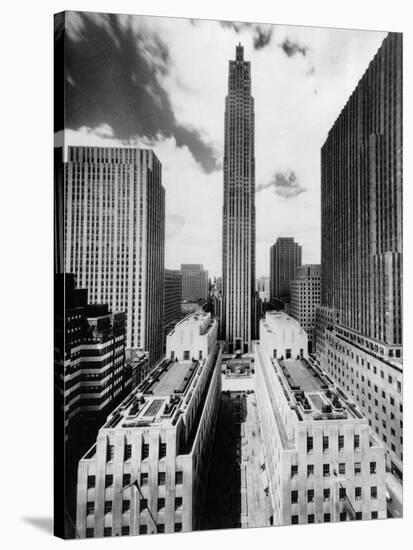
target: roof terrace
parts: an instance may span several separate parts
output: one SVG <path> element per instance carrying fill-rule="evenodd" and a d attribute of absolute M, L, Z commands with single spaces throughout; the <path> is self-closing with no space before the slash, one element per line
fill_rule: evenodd
<path fill-rule="evenodd" d="M 357 405 L 339 388 L 333 382 L 330 377 L 315 365 L 305 360 L 272 360 L 273 365 L 278 373 L 278 378 L 282 386 L 287 399 L 301 421 L 327 420 L 363 419 L 364 417 L 358 409 Z"/>

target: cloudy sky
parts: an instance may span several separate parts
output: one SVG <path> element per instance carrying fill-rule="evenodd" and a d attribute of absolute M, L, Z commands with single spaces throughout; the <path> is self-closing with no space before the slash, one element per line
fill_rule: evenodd
<path fill-rule="evenodd" d="M 294 236 L 303 247 L 303 263 L 320 262 L 320 149 L 331 127 L 386 35 L 379 32 L 149 17 L 68 12 L 66 18 L 66 89 L 65 136 L 66 144 L 110 146 L 115 145 L 152 147 L 163 166 L 163 182 L 166 192 L 166 268 L 179 268 L 181 263 L 203 263 L 212 276 L 221 274 L 221 244 L 223 183 L 222 164 L 224 140 L 224 102 L 227 89 L 228 60 L 234 58 L 236 43 L 243 43 L 245 59 L 251 61 L 252 91 L 255 100 L 256 212 L 256 276 L 269 274 L 269 248 L 278 236 Z"/>

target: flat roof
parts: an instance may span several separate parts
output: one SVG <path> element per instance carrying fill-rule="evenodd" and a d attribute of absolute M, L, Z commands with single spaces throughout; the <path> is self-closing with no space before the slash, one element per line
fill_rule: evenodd
<path fill-rule="evenodd" d="M 292 386 L 300 386 L 301 390 L 308 391 L 317 391 L 321 390 L 322 383 L 319 377 L 315 373 L 304 361 L 291 359 L 292 360 L 280 360 L 279 362 L 285 373 L 287 373 L 291 380 Z"/>
<path fill-rule="evenodd" d="M 168 396 L 181 387 L 184 381 L 185 377 L 191 374 L 190 370 L 195 364 L 191 361 L 172 362 L 168 367 L 168 370 L 163 372 L 159 381 L 151 388 L 153 395 L 162 396 Z"/>

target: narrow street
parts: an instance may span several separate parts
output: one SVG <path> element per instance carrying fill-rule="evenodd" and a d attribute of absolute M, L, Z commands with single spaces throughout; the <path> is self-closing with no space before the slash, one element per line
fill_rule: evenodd
<path fill-rule="evenodd" d="M 265 492 L 267 486 L 266 473 L 261 469 L 260 459 L 263 455 L 261 448 L 260 433 L 255 397 L 253 391 L 253 378 L 249 378 L 248 383 L 244 378 L 241 385 L 236 378 L 230 381 L 231 390 L 224 390 L 221 396 L 221 401 L 213 453 L 202 529 L 212 529 L 238 527 L 262 527 L 270 525 L 269 518 L 271 514 L 269 500 Z M 223 379 L 223 388 L 228 388 L 228 381 Z M 234 388 L 242 386 L 242 390 L 237 392 Z M 245 390 L 247 384 L 251 389 Z"/>

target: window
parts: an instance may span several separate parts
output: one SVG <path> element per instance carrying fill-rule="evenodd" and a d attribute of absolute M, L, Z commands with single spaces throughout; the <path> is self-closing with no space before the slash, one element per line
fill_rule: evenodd
<path fill-rule="evenodd" d="M 324 501 L 329 501 L 330 499 L 330 489 L 328 488 L 323 490 L 323 497 Z"/>
<path fill-rule="evenodd" d="M 95 503 L 93 502 L 87 502 L 87 515 L 91 515 L 94 514 L 95 507 Z"/>
<path fill-rule="evenodd" d="M 360 436 L 358 435 L 354 435 L 354 449 L 359 449 L 360 445 Z"/>
<path fill-rule="evenodd" d="M 140 509 L 141 513 L 142 511 L 147 509 L 148 505 L 148 503 L 147 499 L 141 499 L 140 502 Z"/>
<path fill-rule="evenodd" d="M 131 444 L 127 444 L 125 445 L 124 454 L 124 460 L 127 460 L 131 458 L 132 452 L 132 446 Z"/>
<path fill-rule="evenodd" d="M 123 487 L 124 487 L 130 484 L 131 480 L 131 478 L 130 474 L 123 474 Z"/>
<path fill-rule="evenodd" d="M 108 445 L 107 448 L 107 461 L 109 461 L 113 460 L 114 456 L 114 446 L 112 445 Z"/>
<path fill-rule="evenodd" d="M 158 498 L 157 507 L 158 511 L 159 511 L 165 508 L 165 498 Z"/>
<path fill-rule="evenodd" d="M 291 524 L 298 524 L 298 515 L 294 515 L 292 516 L 291 517 Z"/>
<path fill-rule="evenodd" d="M 324 516 L 324 522 L 329 522 L 331 521 L 331 517 L 330 513 L 325 513 Z"/>
<path fill-rule="evenodd" d="M 307 438 L 307 453 L 312 452 L 313 450 L 313 437 L 309 436 Z"/>
<path fill-rule="evenodd" d="M 121 532 L 123 536 L 128 535 L 130 534 L 130 530 L 129 526 L 122 526 Z"/>
<path fill-rule="evenodd" d="M 112 528 L 110 527 L 104 527 L 104 537 L 108 537 L 112 536 Z"/>
<path fill-rule="evenodd" d="M 123 500 L 122 503 L 122 513 L 124 513 L 130 510 L 130 500 Z"/>
<path fill-rule="evenodd" d="M 340 521 L 346 521 L 347 516 L 346 512 L 341 512 L 339 517 L 340 519 Z"/>
<path fill-rule="evenodd" d="M 292 465 L 291 468 L 291 477 L 293 477 L 297 475 L 298 475 L 298 465 Z"/>
<path fill-rule="evenodd" d="M 355 498 L 356 500 L 360 500 L 362 495 L 362 491 L 361 487 L 355 487 Z"/>
<path fill-rule="evenodd" d="M 372 511 L 371 514 L 371 519 L 377 519 L 378 517 L 378 512 L 376 511 Z"/>
<path fill-rule="evenodd" d="M 89 475 L 87 478 L 87 488 L 94 488 L 95 486 L 96 481 L 96 477 L 93 475 Z"/>
<path fill-rule="evenodd" d="M 177 471 L 175 477 L 175 484 L 178 485 L 183 483 L 183 472 L 181 471 Z"/>
<path fill-rule="evenodd" d="M 142 460 L 143 460 L 149 457 L 149 444 L 144 443 L 142 446 Z"/>
<path fill-rule="evenodd" d="M 105 478 L 105 487 L 109 487 L 113 485 L 113 475 L 106 475 Z"/>
<path fill-rule="evenodd" d="M 188 361 L 190 358 L 190 351 L 186 350 L 183 353 L 183 359 L 184 361 Z"/>
<path fill-rule="evenodd" d="M 339 474 L 343 474 L 343 476 L 346 472 L 346 467 L 345 463 L 339 463 L 339 468 L 338 466 L 339 472 Z"/>
<path fill-rule="evenodd" d="M 104 508 L 104 513 L 107 514 L 112 512 L 112 501 L 105 501 Z"/>
<path fill-rule="evenodd" d="M 308 490 L 307 493 L 307 502 L 309 503 L 314 502 L 314 490 Z"/>
<path fill-rule="evenodd" d="M 159 472 L 158 475 L 158 485 L 165 485 L 165 482 L 166 476 L 165 472 Z"/>
<path fill-rule="evenodd" d="M 357 520 L 361 520 L 362 518 L 362 512 L 356 512 L 355 515 L 355 519 Z"/>
<path fill-rule="evenodd" d="M 370 462 L 370 474 L 376 474 L 376 462 Z"/>
<path fill-rule="evenodd" d="M 182 530 L 182 523 L 178 522 L 180 523 L 175 523 L 174 527 L 174 531 L 177 532 L 181 532 Z"/>
<path fill-rule="evenodd" d="M 141 524 L 139 528 L 139 534 L 147 534 L 147 525 L 143 524 L 143 525 Z"/>
<path fill-rule="evenodd" d="M 175 500 L 175 510 L 178 511 L 182 511 L 183 504 L 183 500 L 182 497 L 176 497 Z"/>
<path fill-rule="evenodd" d="M 157 527 L 157 533 L 165 533 L 165 525 L 163 524 L 159 524 L 158 522 Z"/>
<path fill-rule="evenodd" d="M 307 465 L 307 476 L 311 476 L 314 475 L 314 465 Z"/>
<path fill-rule="evenodd" d="M 339 500 L 345 500 L 346 496 L 346 489 L 342 487 L 340 487 L 339 490 Z"/>
<path fill-rule="evenodd" d="M 339 450 L 343 450 L 344 448 L 344 437 L 343 435 L 339 435 L 338 438 L 338 448 Z"/>
<path fill-rule="evenodd" d="M 298 492 L 297 490 L 293 490 L 292 492 L 291 490 L 291 503 L 293 504 L 298 502 Z"/>
<path fill-rule="evenodd" d="M 314 523 L 314 514 L 309 514 L 307 519 L 309 524 L 312 523 Z"/>
<path fill-rule="evenodd" d="M 159 457 L 160 459 L 166 456 L 167 448 L 167 447 L 166 443 L 161 443 L 160 446 L 159 453 Z"/>
<path fill-rule="evenodd" d="M 148 484 L 148 473 L 141 473 L 140 478 L 140 482 L 141 486 L 144 486 Z"/>
<path fill-rule="evenodd" d="M 328 450 L 329 446 L 329 437 L 327 436 L 323 436 L 323 451 L 324 451 Z"/>
<path fill-rule="evenodd" d="M 328 464 L 323 464 L 323 476 L 326 477 L 330 476 L 330 465 Z"/>
<path fill-rule="evenodd" d="M 92 528 L 86 528 L 86 538 L 93 538 L 94 536 L 94 529 Z"/>
<path fill-rule="evenodd" d="M 378 487 L 374 486 L 370 488 L 370 493 L 371 499 L 377 499 L 377 488 Z"/>

